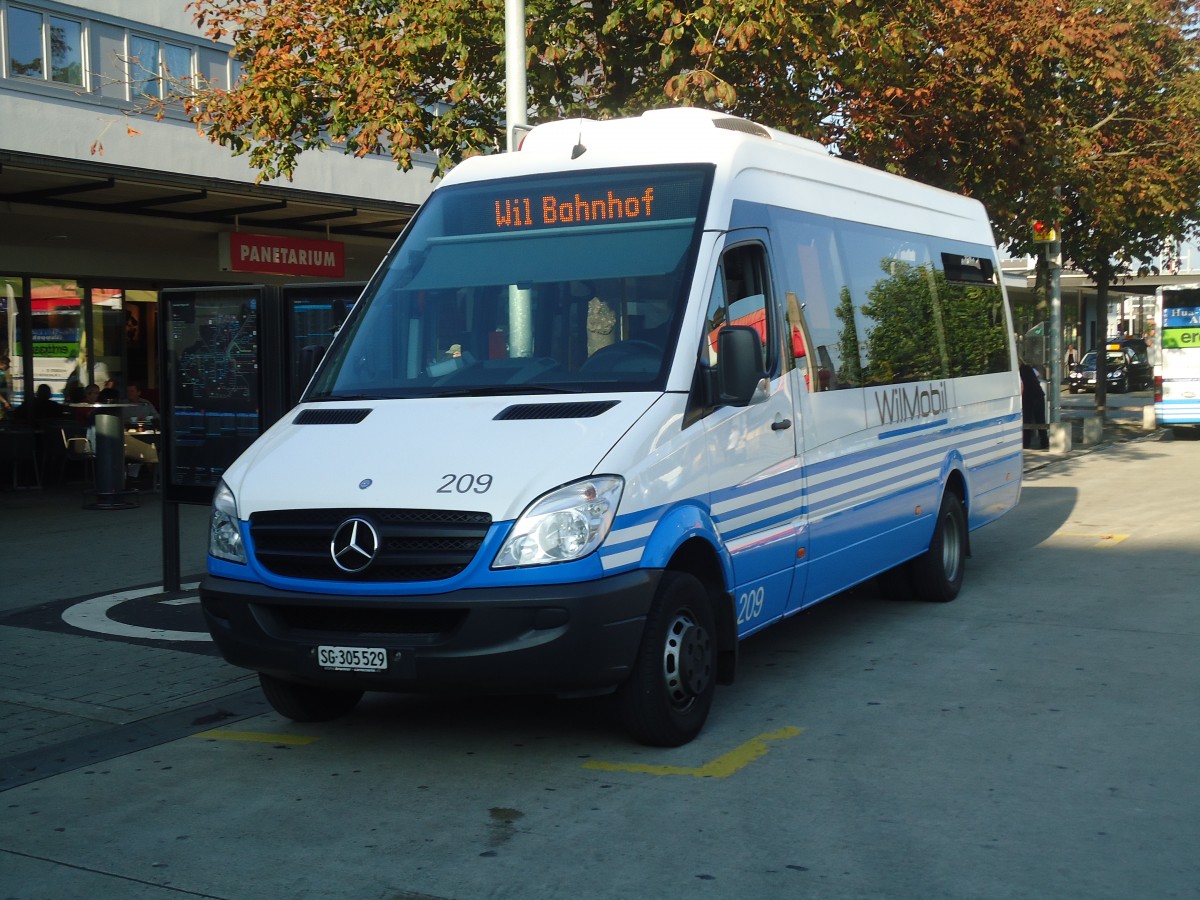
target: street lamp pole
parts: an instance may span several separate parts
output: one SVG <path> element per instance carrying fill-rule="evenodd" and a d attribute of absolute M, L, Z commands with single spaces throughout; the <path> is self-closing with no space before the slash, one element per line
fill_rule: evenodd
<path fill-rule="evenodd" d="M 1060 229 L 1056 225 L 1054 232 L 1054 239 L 1046 245 L 1048 277 L 1048 288 L 1050 308 L 1050 339 L 1048 369 L 1048 382 L 1050 398 L 1049 423 L 1058 423 L 1061 419 L 1062 364 L 1065 357 L 1063 345 L 1061 289 L 1062 247 Z"/>
<path fill-rule="evenodd" d="M 516 127 L 526 125 L 527 106 L 525 20 L 524 0 L 505 0 L 506 107 L 506 151 L 513 152 L 519 144 L 516 135 Z"/>

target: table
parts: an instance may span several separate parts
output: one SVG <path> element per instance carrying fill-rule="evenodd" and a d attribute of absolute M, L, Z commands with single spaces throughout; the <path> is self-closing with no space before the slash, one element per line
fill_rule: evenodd
<path fill-rule="evenodd" d="M 95 502 L 84 506 L 89 509 L 126 509 L 139 505 L 128 499 L 129 492 L 125 491 L 124 432 L 121 410 L 135 405 L 122 403 L 71 403 L 70 408 L 94 410 L 95 439 L 93 449 L 95 456 Z"/>

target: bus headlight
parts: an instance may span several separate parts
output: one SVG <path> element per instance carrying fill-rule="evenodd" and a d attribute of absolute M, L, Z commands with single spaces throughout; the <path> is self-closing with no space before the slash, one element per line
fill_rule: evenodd
<path fill-rule="evenodd" d="M 536 500 L 515 522 L 511 533 L 493 562 L 493 568 L 532 566 L 579 559 L 593 552 L 603 541 L 610 530 L 623 489 L 623 479 L 616 476 L 600 476 L 565 485 Z"/>
<path fill-rule="evenodd" d="M 235 496 L 222 480 L 214 494 L 210 519 L 209 554 L 215 557 L 243 565 L 247 561 L 239 527 Z"/>

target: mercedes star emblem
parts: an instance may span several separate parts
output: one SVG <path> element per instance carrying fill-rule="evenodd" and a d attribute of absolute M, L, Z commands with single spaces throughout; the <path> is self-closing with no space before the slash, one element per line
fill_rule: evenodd
<path fill-rule="evenodd" d="M 361 518 L 350 518 L 341 523 L 334 532 L 330 547 L 332 560 L 338 568 L 348 573 L 359 573 L 366 569 L 374 559 L 379 547 L 379 537 L 371 523 Z"/>

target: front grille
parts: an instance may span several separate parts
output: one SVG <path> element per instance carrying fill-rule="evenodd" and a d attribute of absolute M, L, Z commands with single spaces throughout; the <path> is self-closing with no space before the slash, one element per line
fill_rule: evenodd
<path fill-rule="evenodd" d="M 258 562 L 273 574 L 287 577 L 346 582 L 417 582 L 443 580 L 458 574 L 473 560 L 492 522 L 488 513 L 435 510 L 387 509 L 323 509 L 319 510 L 279 510 L 254 513 L 250 518 L 250 529 Z M 361 572 L 349 573 L 336 566 L 331 555 L 331 544 L 336 527 L 353 516 L 370 521 L 380 538 L 376 558 Z"/>
<path fill-rule="evenodd" d="M 349 606 L 323 607 L 263 605 L 259 607 L 260 614 L 270 617 L 279 633 L 293 639 L 332 634 L 361 636 L 384 635 L 404 638 L 407 642 L 424 643 L 435 643 L 458 629 L 467 614 L 466 610 L 398 609 Z"/>

